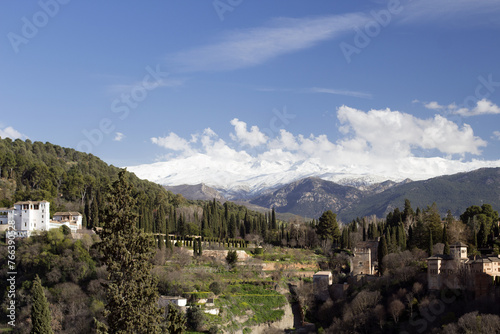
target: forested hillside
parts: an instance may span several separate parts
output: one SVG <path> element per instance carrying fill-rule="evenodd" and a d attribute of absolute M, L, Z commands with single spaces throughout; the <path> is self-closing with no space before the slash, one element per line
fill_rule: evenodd
<path fill-rule="evenodd" d="M 83 215 L 83 226 L 89 228 L 102 225 L 102 217 L 111 183 L 117 179 L 120 168 L 108 164 L 93 155 L 47 143 L 7 139 L 0 139 L 0 207 L 11 207 L 16 201 L 31 200 L 47 200 L 51 202 L 51 215 L 57 211 L 80 211 Z M 248 210 L 243 206 L 228 202 L 223 205 L 216 201 L 188 201 L 181 195 L 176 195 L 157 184 L 137 178 L 135 174 L 127 172 L 128 179 L 133 189 L 133 195 L 137 200 L 135 211 L 139 214 L 138 227 L 152 233 L 175 233 L 181 235 L 200 235 L 224 239 L 242 237 L 252 234 L 267 240 L 277 242 L 283 238 L 284 231 L 272 213 L 259 213 Z"/>
<path fill-rule="evenodd" d="M 443 216 L 447 214 L 448 210 L 455 216 L 459 215 L 469 206 L 485 203 L 489 203 L 495 207 L 500 207 L 500 168 L 484 168 L 473 171 L 437 177 L 422 181 L 405 180 L 399 183 L 389 181 L 361 189 L 343 185 L 317 178 L 307 178 L 286 185 L 270 194 L 263 195 L 252 199 L 251 203 L 266 207 L 273 207 L 280 213 L 286 212 L 313 218 L 317 217 L 326 210 L 333 210 L 343 222 L 349 221 L 355 217 L 361 217 L 375 215 L 380 218 L 384 217 L 406 199 L 408 199 L 417 206 L 422 207 L 435 203 L 439 209 L 439 213 Z"/>
<path fill-rule="evenodd" d="M 109 165 L 93 155 L 47 143 L 7 139 L 0 140 L 0 166 L 1 170 L 0 191 L 0 207 L 10 207 L 14 202 L 24 200 L 47 200 L 51 202 L 51 212 L 72 210 L 81 212 L 84 216 L 83 222 L 85 227 L 91 228 L 100 225 L 99 218 L 102 214 L 102 210 L 106 196 L 109 190 L 109 184 L 116 179 L 120 169 Z M 161 231 L 166 228 L 156 220 L 158 211 L 169 212 L 174 208 L 182 198 L 166 191 L 160 186 L 150 182 L 138 179 L 135 175 L 128 173 L 141 212 L 140 227 L 148 231 Z"/>
<path fill-rule="evenodd" d="M 421 207 L 434 203 L 438 206 L 440 214 L 444 216 L 448 210 L 455 216 L 461 215 L 468 206 L 485 203 L 489 203 L 496 208 L 500 207 L 500 168 L 483 168 L 474 171 L 443 176 L 438 177 L 427 180 L 404 183 L 388 189 L 383 192 L 365 197 L 354 205 L 344 210 L 339 215 L 345 218 L 375 214 L 379 217 L 382 217 L 402 203 L 405 199 L 409 199 L 414 205 Z"/>

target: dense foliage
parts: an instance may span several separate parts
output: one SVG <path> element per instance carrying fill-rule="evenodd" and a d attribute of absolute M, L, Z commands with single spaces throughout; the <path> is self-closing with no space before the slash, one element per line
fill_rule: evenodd
<path fill-rule="evenodd" d="M 106 296 L 107 302 L 104 313 L 107 321 L 108 333 L 160 333 L 160 310 L 157 305 L 159 297 L 157 287 L 157 282 L 151 274 L 152 264 L 149 260 L 153 257 L 155 248 L 152 238 L 136 227 L 137 216 L 130 210 L 135 206 L 135 201 L 131 196 L 131 188 L 126 179 L 124 171 L 119 173 L 119 180 L 113 184 L 108 201 L 103 227 L 99 234 L 102 240 L 98 246 L 103 255 L 102 260 L 107 267 L 108 275 L 108 281 L 106 285 Z"/>
<path fill-rule="evenodd" d="M 33 283 L 32 292 L 32 304 L 31 317 L 32 325 L 31 334 L 52 334 L 53 332 L 51 326 L 51 317 L 47 300 L 45 296 L 42 284 L 40 279 L 37 274 Z"/>
<path fill-rule="evenodd" d="M 6 139 L 0 139 L 0 207 L 10 207 L 15 201 L 32 200 L 47 200 L 51 202 L 51 215 L 57 211 L 79 211 L 84 215 L 83 220 L 84 226 L 89 228 L 101 225 L 104 205 L 106 197 L 109 191 L 108 185 L 117 179 L 120 168 L 108 165 L 97 157 L 68 148 L 64 148 L 50 143 L 32 142 L 28 139 L 26 141 Z M 171 213 L 176 205 L 182 201 L 182 197 L 176 196 L 156 184 L 139 179 L 133 174 L 127 172 L 133 191 L 133 195 L 137 200 L 137 206 L 133 209 L 142 215 L 138 222 L 138 226 L 146 231 L 157 232 L 165 232 L 166 219 L 160 219 L 160 213 Z"/>
<path fill-rule="evenodd" d="M 11 207 L 15 201 L 34 200 L 50 200 L 51 215 L 57 211 L 77 211 L 83 213 L 83 224 L 87 229 L 103 225 L 105 202 L 110 192 L 109 185 L 116 180 L 121 169 L 107 164 L 95 156 L 48 143 L 6 139 L 0 139 L 0 207 Z M 285 233 L 281 222 L 277 221 L 274 211 L 263 214 L 247 210 L 244 206 L 228 202 L 222 204 L 215 201 L 188 201 L 180 195 L 175 195 L 157 184 L 137 178 L 134 174 L 126 172 L 131 188 L 131 195 L 135 200 L 135 205 L 131 208 L 138 216 L 136 226 L 146 232 L 161 233 L 174 233 L 181 236 L 190 235 L 200 235 L 217 238 L 223 240 L 233 238 L 247 238 L 278 243 L 282 240 Z"/>

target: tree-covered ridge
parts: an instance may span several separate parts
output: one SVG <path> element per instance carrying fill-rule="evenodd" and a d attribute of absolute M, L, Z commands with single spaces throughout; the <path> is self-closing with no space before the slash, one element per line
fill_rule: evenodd
<path fill-rule="evenodd" d="M 107 164 L 96 156 L 49 143 L 6 139 L 0 139 L 0 207 L 11 207 L 16 201 L 35 200 L 48 200 L 51 204 L 51 215 L 58 211 L 80 211 L 83 215 L 83 226 L 87 228 L 102 226 L 107 197 L 111 190 L 110 185 L 117 180 L 121 169 Z M 243 206 L 228 202 L 222 204 L 215 201 L 188 201 L 180 195 L 176 195 L 157 184 L 137 178 L 133 173 L 126 172 L 131 187 L 132 195 L 136 202 L 134 210 L 138 215 L 137 227 L 147 232 L 167 234 L 194 235 L 224 239 L 243 238 L 251 236 L 260 240 L 279 242 L 285 233 L 283 225 L 277 221 L 273 212 L 263 214 L 248 210 Z"/>
<path fill-rule="evenodd" d="M 31 200 L 49 200 L 51 204 L 51 214 L 57 211 L 81 211 L 84 216 L 84 227 L 100 226 L 99 218 L 102 214 L 104 199 L 109 191 L 108 185 L 117 179 L 119 168 L 107 164 L 93 155 L 80 152 L 70 148 L 64 148 L 50 143 L 32 142 L 28 139 L 27 141 L 6 139 L 0 139 L 0 201 L 0 206 L 9 207 L 16 201 Z M 129 173 L 134 194 L 138 199 L 138 206 L 146 213 L 141 223 L 144 229 L 153 231 L 157 229 L 154 219 L 154 211 L 159 207 L 171 208 L 175 202 L 175 195 L 166 191 L 159 185 L 139 179 L 134 174 Z"/>

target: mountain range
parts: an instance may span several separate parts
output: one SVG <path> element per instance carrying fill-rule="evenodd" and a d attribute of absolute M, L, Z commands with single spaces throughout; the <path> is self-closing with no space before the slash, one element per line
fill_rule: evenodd
<path fill-rule="evenodd" d="M 424 180 L 413 181 L 409 179 L 382 180 L 381 176 L 363 175 L 354 175 L 347 173 L 308 176 L 284 183 L 286 176 L 282 175 L 281 179 L 276 175 L 260 175 L 255 177 L 255 183 L 230 185 L 226 187 L 220 184 L 200 183 L 193 185 L 163 185 L 174 193 L 180 193 L 188 199 L 207 199 L 228 200 L 246 203 L 254 209 L 260 207 L 268 209 L 274 207 L 278 213 L 290 213 L 304 217 L 317 218 L 326 210 L 331 210 L 336 213 L 341 221 L 347 222 L 357 217 L 375 215 L 382 218 L 396 207 L 403 208 L 405 198 L 409 199 L 413 207 L 423 209 L 435 202 L 443 217 L 449 209 L 454 216 L 459 216 L 471 205 L 491 204 L 495 210 L 500 210 L 500 168 L 484 168 L 473 171 L 435 177 Z M 132 170 L 140 177 L 144 177 L 140 170 Z M 229 179 L 235 175 L 228 175 Z M 272 178 L 276 182 L 269 182 Z"/>

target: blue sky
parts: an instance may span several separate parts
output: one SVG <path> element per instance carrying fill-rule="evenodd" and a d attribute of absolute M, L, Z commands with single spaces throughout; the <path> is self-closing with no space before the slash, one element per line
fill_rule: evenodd
<path fill-rule="evenodd" d="M 116 166 L 129 166 L 164 161 L 187 163 L 192 155 L 203 155 L 206 159 L 241 162 L 243 154 L 253 157 L 252 162 L 302 161 L 312 159 L 337 168 L 339 158 L 348 166 L 378 164 L 384 165 L 419 160 L 412 168 L 420 168 L 428 158 L 441 158 L 448 166 L 466 166 L 500 165 L 500 87 L 499 0 L 329 1 L 278 0 L 274 1 L 227 0 L 205 1 L 94 1 L 43 0 L 38 1 L 1 1 L 0 7 L 0 136 L 47 142 L 87 151 Z"/>

